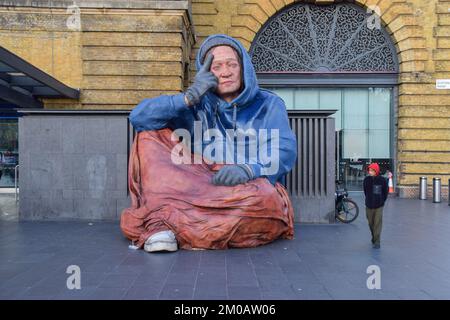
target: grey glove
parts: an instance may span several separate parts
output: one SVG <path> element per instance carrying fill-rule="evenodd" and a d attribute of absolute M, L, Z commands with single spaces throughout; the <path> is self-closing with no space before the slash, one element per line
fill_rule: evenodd
<path fill-rule="evenodd" d="M 214 185 L 219 185 L 232 186 L 248 182 L 252 177 L 252 173 L 248 171 L 251 170 L 243 165 L 228 165 L 221 168 L 213 177 L 212 181 Z"/>
<path fill-rule="evenodd" d="M 206 59 L 203 65 L 199 71 L 196 75 L 194 79 L 194 83 L 186 90 L 185 95 L 189 105 L 191 106 L 199 103 L 203 95 L 207 93 L 210 90 L 215 90 L 218 84 L 218 80 L 214 74 L 210 70 L 211 65 L 214 57 L 212 54 L 209 54 Z"/>

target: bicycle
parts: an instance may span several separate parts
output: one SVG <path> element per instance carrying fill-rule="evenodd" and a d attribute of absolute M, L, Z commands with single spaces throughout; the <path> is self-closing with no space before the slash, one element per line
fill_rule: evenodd
<path fill-rule="evenodd" d="M 359 208 L 355 201 L 348 197 L 348 191 L 344 188 L 339 190 L 336 186 L 335 199 L 335 215 L 336 219 L 343 223 L 350 223 L 356 220 L 359 214 Z M 343 183 L 336 180 L 336 185 L 338 186 Z"/>

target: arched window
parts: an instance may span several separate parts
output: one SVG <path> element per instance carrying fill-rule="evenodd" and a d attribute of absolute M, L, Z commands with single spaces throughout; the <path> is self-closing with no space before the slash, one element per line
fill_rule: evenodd
<path fill-rule="evenodd" d="M 397 55 L 388 34 L 377 21 L 378 17 L 373 13 L 368 13 L 358 6 L 351 4 L 341 4 L 322 6 L 301 3 L 288 7 L 274 16 L 261 28 L 252 44 L 250 53 L 257 72 L 377 72 L 398 73 Z"/>

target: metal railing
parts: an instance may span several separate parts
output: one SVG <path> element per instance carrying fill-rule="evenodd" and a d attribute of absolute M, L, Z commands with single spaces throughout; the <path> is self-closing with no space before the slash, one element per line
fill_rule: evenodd
<path fill-rule="evenodd" d="M 334 210 L 335 204 L 334 200 L 335 186 L 335 132 L 334 119 L 330 116 L 337 110 L 288 110 L 289 123 L 292 131 L 296 136 L 297 140 L 297 159 L 292 171 L 287 174 L 285 182 L 287 190 L 290 196 L 294 210 L 295 220 L 308 223 L 327 223 L 334 222 Z"/>
<path fill-rule="evenodd" d="M 16 165 L 14 171 L 14 177 L 15 193 L 15 200 L 17 203 L 18 199 L 18 173 L 19 165 Z"/>

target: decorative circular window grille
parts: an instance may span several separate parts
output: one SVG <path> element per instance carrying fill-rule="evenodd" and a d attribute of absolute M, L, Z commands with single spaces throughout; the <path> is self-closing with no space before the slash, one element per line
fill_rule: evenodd
<path fill-rule="evenodd" d="M 379 18 L 372 13 L 368 13 L 362 8 L 356 5 L 345 3 L 323 6 L 301 3 L 285 8 L 263 25 L 252 44 L 250 51 L 253 63 L 257 72 L 338 72 L 398 72 L 398 63 L 395 49 L 388 34 L 375 19 Z"/>

